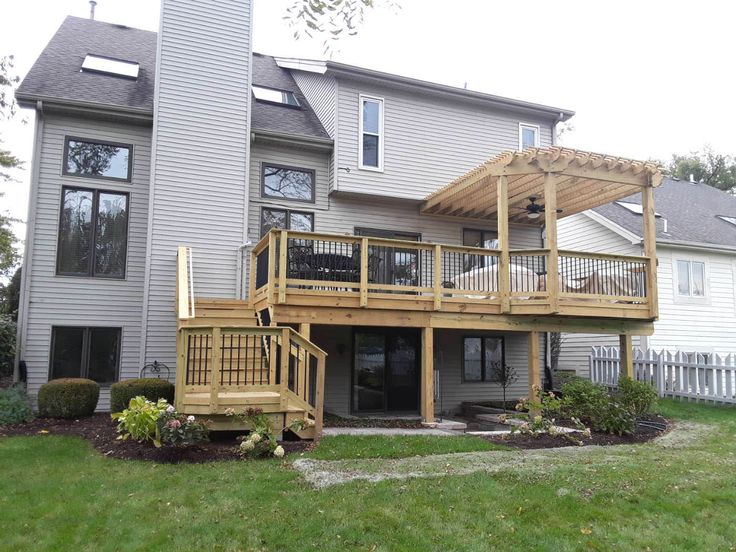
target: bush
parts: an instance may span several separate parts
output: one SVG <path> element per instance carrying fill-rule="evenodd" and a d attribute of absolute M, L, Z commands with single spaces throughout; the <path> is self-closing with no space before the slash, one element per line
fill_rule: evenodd
<path fill-rule="evenodd" d="M 17 325 L 10 315 L 0 314 L 0 376 L 7 377 L 13 375 L 13 366 L 15 357 L 16 345 L 16 337 Z"/>
<path fill-rule="evenodd" d="M 578 418 L 587 422 L 592 422 L 603 408 L 604 410 L 610 401 L 610 397 L 606 389 L 602 386 L 593 383 L 589 380 L 581 378 L 576 378 L 570 380 L 562 386 L 562 392 L 564 408 L 565 413 L 572 417 Z"/>
<path fill-rule="evenodd" d="M 636 418 L 627 407 L 613 400 L 609 400 L 607 404 L 598 412 L 592 421 L 594 430 L 602 431 L 607 433 L 620 435 L 633 433 L 636 426 Z"/>
<path fill-rule="evenodd" d="M 128 407 L 119 412 L 111 414 L 112 419 L 118 421 L 118 425 L 117 430 L 123 440 L 130 438 L 140 442 L 149 440 L 152 441 L 156 440 L 157 430 L 157 423 L 160 416 L 169 409 L 173 412 L 174 408 L 164 399 L 159 399 L 155 403 L 147 399 L 143 396 L 135 396 L 130 401 Z"/>
<path fill-rule="evenodd" d="M 638 381 L 626 376 L 619 379 L 617 398 L 619 402 L 631 412 L 636 418 L 640 418 L 649 412 L 657 399 L 657 393 L 653 386 L 647 383 Z"/>
<path fill-rule="evenodd" d="M 33 419 L 33 412 L 26 394 L 24 390 L 20 387 L 8 387 L 10 388 L 0 389 L 0 425 L 20 423 L 26 423 Z"/>
<path fill-rule="evenodd" d="M 74 418 L 90 416 L 93 414 L 98 402 L 100 389 L 98 384 L 92 380 L 81 378 L 61 378 L 49 382 L 41 386 L 38 397 L 39 414 L 43 417 Z"/>
<path fill-rule="evenodd" d="M 155 378 L 143 378 L 120 381 L 111 386 L 111 413 L 120 412 L 127 408 L 134 397 L 142 396 L 151 401 L 156 402 L 160 399 L 165 399 L 169 404 L 173 404 L 174 400 L 174 385 L 166 380 Z"/>
<path fill-rule="evenodd" d="M 197 421 L 194 416 L 185 416 L 177 413 L 173 407 L 169 407 L 165 411 L 161 413 L 157 421 L 157 429 L 156 438 L 153 443 L 158 447 L 162 446 L 185 447 L 193 445 L 208 439 L 208 429 L 207 424 Z"/>

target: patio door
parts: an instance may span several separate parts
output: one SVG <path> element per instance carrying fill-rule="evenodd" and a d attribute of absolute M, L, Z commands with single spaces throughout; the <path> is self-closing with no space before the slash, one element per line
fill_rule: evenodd
<path fill-rule="evenodd" d="M 354 413 L 418 412 L 419 376 L 419 332 L 415 330 L 396 331 L 393 327 L 391 330 L 381 329 L 356 331 L 354 335 L 354 363 L 352 383 L 352 409 Z"/>

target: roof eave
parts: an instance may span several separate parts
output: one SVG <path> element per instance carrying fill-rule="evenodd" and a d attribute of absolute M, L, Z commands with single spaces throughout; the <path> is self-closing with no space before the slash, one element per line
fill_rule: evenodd
<path fill-rule="evenodd" d="M 60 98 L 42 95 L 30 94 L 16 91 L 15 97 L 20 107 L 36 109 L 40 101 L 44 110 L 64 110 L 77 112 L 82 111 L 93 114 L 120 116 L 146 121 L 153 121 L 153 110 L 145 108 L 136 108 L 125 106 L 110 104 L 105 104 Z"/>
<path fill-rule="evenodd" d="M 253 141 L 280 144 L 285 144 L 320 151 L 331 152 L 334 147 L 334 141 L 330 138 L 287 133 L 263 129 L 253 128 L 251 133 Z"/>
<path fill-rule="evenodd" d="M 697 249 L 704 249 L 712 251 L 722 252 L 736 254 L 736 245 L 732 246 L 726 245 L 700 242 L 696 242 L 677 240 L 669 240 L 657 238 L 657 245 L 661 245 L 678 248 Z"/>

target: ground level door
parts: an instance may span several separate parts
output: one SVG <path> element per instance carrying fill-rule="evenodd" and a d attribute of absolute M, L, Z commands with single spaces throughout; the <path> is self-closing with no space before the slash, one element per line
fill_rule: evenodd
<path fill-rule="evenodd" d="M 359 330 L 354 333 L 354 362 L 352 382 L 352 409 L 354 413 L 417 412 L 419 400 L 419 353 L 420 335 L 418 330 L 400 330 L 392 329 Z"/>

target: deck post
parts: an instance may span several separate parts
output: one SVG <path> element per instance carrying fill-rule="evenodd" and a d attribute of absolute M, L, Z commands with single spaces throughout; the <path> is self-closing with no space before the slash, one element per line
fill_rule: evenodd
<path fill-rule="evenodd" d="M 553 314 L 559 312 L 559 282 L 557 230 L 557 201 L 556 178 L 554 174 L 546 172 L 544 182 L 545 225 L 546 241 L 546 249 L 548 250 L 546 288 L 549 295 L 549 299 L 550 309 Z"/>
<path fill-rule="evenodd" d="M 213 327 L 211 336 L 212 342 L 210 393 L 210 409 L 213 414 L 217 412 L 219 400 L 219 393 L 221 374 L 221 350 L 222 344 L 221 331 L 221 327 Z"/>
<path fill-rule="evenodd" d="M 248 294 L 248 300 L 252 303 L 255 295 L 256 283 L 257 260 L 257 256 L 252 249 L 249 255 L 249 262 L 248 269 L 249 273 Z"/>
<path fill-rule="evenodd" d="M 653 188 L 649 186 L 642 189 L 643 232 L 643 252 L 648 260 L 646 279 L 646 294 L 651 318 L 658 318 L 657 268 L 656 237 L 656 223 L 653 194 Z"/>
<path fill-rule="evenodd" d="M 369 255 L 368 238 L 364 236 L 361 240 L 360 249 L 361 253 L 360 258 L 359 276 L 360 284 L 360 307 L 367 307 L 368 303 L 368 267 Z"/>
<path fill-rule="evenodd" d="M 325 355 L 320 353 L 317 357 L 317 371 L 315 385 L 315 408 L 314 412 L 315 430 L 315 440 L 321 436 L 323 425 L 324 384 L 325 376 Z"/>
<path fill-rule="evenodd" d="M 175 398 L 174 405 L 178 412 L 183 412 L 186 380 L 187 360 L 189 355 L 188 348 L 188 338 L 189 334 L 187 330 L 179 327 L 177 337 L 177 362 L 175 380 Z"/>
<path fill-rule="evenodd" d="M 508 181 L 506 176 L 499 176 L 497 184 L 497 231 L 500 251 L 498 275 L 499 294 L 501 303 L 501 312 L 506 313 L 510 312 L 510 250 L 508 218 Z"/>
<path fill-rule="evenodd" d="M 436 244 L 434 250 L 433 280 L 434 300 L 434 310 L 441 311 L 442 293 L 442 247 L 440 244 Z"/>
<path fill-rule="evenodd" d="M 430 423 L 434 422 L 434 367 L 433 362 L 434 358 L 433 349 L 433 327 L 422 327 L 421 348 L 421 415 L 425 423 Z"/>
<path fill-rule="evenodd" d="M 279 280 L 278 299 L 278 303 L 284 303 L 286 300 L 286 290 L 287 266 L 288 234 L 286 230 L 281 230 L 280 233 L 279 260 Z"/>
<path fill-rule="evenodd" d="M 281 329 L 280 383 L 280 405 L 282 410 L 286 411 L 288 404 L 288 395 L 287 395 L 289 379 L 289 367 L 291 351 L 290 332 L 289 327 Z"/>
<path fill-rule="evenodd" d="M 633 379 L 634 375 L 632 339 L 631 335 L 625 334 L 619 335 L 620 351 L 620 376 L 627 376 Z"/>
<path fill-rule="evenodd" d="M 276 267 L 276 243 L 275 234 L 273 231 L 269 231 L 268 236 L 268 271 L 267 294 L 269 303 L 274 303 L 276 298 L 275 293 Z"/>
<path fill-rule="evenodd" d="M 534 331 L 528 333 L 528 399 L 533 400 L 536 395 L 536 388 L 541 388 L 540 353 L 540 332 Z"/>

